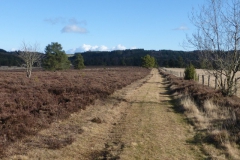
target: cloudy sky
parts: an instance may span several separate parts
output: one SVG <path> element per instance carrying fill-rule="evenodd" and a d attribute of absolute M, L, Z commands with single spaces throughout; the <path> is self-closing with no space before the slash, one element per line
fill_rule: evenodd
<path fill-rule="evenodd" d="M 90 50 L 99 51 L 121 50 L 128 49 L 141 48 L 147 50 L 159 50 L 163 49 L 180 50 L 187 50 L 181 45 L 186 38 L 186 34 L 189 35 L 194 31 L 194 26 L 192 26 L 188 17 L 193 8 L 198 9 L 198 5 L 202 5 L 205 0 L 0 0 L 0 48 L 8 51 L 19 50 L 23 41 L 29 44 L 39 43 L 40 47 L 40 51 L 44 52 L 45 47 L 52 42 L 57 42 L 61 44 L 64 50 L 68 53 L 82 52 Z"/>

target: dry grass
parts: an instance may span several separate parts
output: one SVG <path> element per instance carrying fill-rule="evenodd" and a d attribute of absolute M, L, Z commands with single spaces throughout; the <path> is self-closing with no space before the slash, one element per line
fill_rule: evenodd
<path fill-rule="evenodd" d="M 240 159 L 240 155 L 239 144 L 240 140 L 239 119 L 239 98 L 235 97 L 229 98 L 224 97 L 218 92 L 208 87 L 204 87 L 198 84 L 193 81 L 188 81 L 162 72 L 163 76 L 164 74 L 170 82 L 171 87 L 169 88 L 174 92 L 174 96 L 179 100 L 185 114 L 190 121 L 194 126 L 197 132 L 193 142 L 200 143 L 204 151 L 212 156 L 212 158 L 221 159 Z M 214 144 L 214 147 L 208 144 Z"/>
<path fill-rule="evenodd" d="M 206 100 L 200 110 L 197 105 L 196 105 L 193 99 L 188 96 L 181 96 L 180 101 L 182 106 L 185 110 L 185 114 L 193 123 L 196 128 L 196 130 L 203 131 L 201 130 L 206 130 L 207 134 L 205 138 L 204 138 L 207 143 L 211 143 L 215 144 L 216 147 L 225 148 L 226 152 L 224 157 L 227 159 L 230 158 L 236 159 L 240 159 L 239 149 L 238 148 L 235 143 L 230 140 L 230 136 L 231 136 L 228 130 L 224 129 L 223 126 L 224 121 L 233 121 L 231 110 L 216 105 L 210 100 Z M 207 151 L 209 154 L 210 152 L 216 149 L 212 149 L 211 151 Z M 219 159 L 219 157 L 215 155 L 213 156 Z M 207 148 L 205 145 L 205 149 Z"/>
<path fill-rule="evenodd" d="M 205 75 L 204 80 L 204 85 L 208 85 L 208 78 L 209 72 L 207 70 L 201 69 L 196 69 L 196 71 L 199 76 L 199 78 L 198 83 L 202 84 L 202 75 Z M 179 77 L 181 76 L 179 75 L 183 76 L 184 70 L 184 68 L 164 68 L 166 69 L 171 73 Z M 215 88 L 215 77 L 211 76 L 210 77 L 210 82 L 209 86 L 213 88 Z M 237 89 L 238 87 L 237 94 L 236 94 L 239 98 L 240 96 L 240 83 L 238 80 L 238 85 Z M 236 74 L 236 78 L 240 77 L 240 72 L 239 70 Z"/>
<path fill-rule="evenodd" d="M 194 114 L 194 115 L 199 114 L 199 111 L 197 107 L 196 106 L 196 105 L 192 99 L 188 96 L 184 97 L 181 98 L 181 103 L 186 111 L 189 113 Z"/>

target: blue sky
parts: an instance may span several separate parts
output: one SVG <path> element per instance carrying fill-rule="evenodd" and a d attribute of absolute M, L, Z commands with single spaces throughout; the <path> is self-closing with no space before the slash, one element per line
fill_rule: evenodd
<path fill-rule="evenodd" d="M 197 9 L 199 5 L 203 4 L 205 0 L 0 0 L 0 38 L 0 48 L 10 51 L 15 50 L 19 50 L 23 41 L 29 44 L 33 44 L 37 42 L 40 46 L 39 50 L 43 53 L 46 46 L 52 42 L 57 42 L 61 44 L 64 50 L 68 53 L 81 52 L 89 50 L 109 50 L 141 48 L 147 50 L 160 50 L 164 49 L 179 50 L 187 50 L 181 45 L 186 38 L 186 34 L 190 35 L 194 30 L 194 26 L 192 26 L 188 17 L 191 12 L 193 7 Z"/>

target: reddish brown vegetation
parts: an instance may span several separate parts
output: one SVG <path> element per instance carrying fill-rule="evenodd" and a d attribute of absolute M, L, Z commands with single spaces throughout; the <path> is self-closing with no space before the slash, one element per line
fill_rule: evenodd
<path fill-rule="evenodd" d="M 149 70 L 142 68 L 132 68 L 96 69 L 77 71 L 75 70 L 71 70 L 59 72 L 50 72 L 38 71 L 34 72 L 31 79 L 25 78 L 25 74 L 24 72 L 4 71 L 0 72 L 0 99 L 1 103 L 0 110 L 0 151 L 10 143 L 24 137 L 24 136 L 34 134 L 43 128 L 48 126 L 52 122 L 57 119 L 67 118 L 72 113 L 86 108 L 87 105 L 94 103 L 94 100 L 100 98 L 104 98 L 113 93 L 116 89 L 120 89 L 136 80 L 144 77 L 149 74 Z"/>
<path fill-rule="evenodd" d="M 160 70 L 161 74 L 166 77 L 170 84 L 170 86 L 174 85 L 175 86 L 172 90 L 172 92 L 176 92 L 181 93 L 185 95 L 189 95 L 193 98 L 200 110 L 204 110 L 203 105 L 204 101 L 210 99 L 216 104 L 219 106 L 225 107 L 230 110 L 231 110 L 233 115 L 232 119 L 227 119 L 223 121 L 215 122 L 219 127 L 223 129 L 227 129 L 230 134 L 230 140 L 235 142 L 240 145 L 240 98 L 236 97 L 237 96 L 228 97 L 224 97 L 219 90 L 215 90 L 212 88 L 199 84 L 192 80 L 185 80 L 183 79 L 167 73 Z"/>

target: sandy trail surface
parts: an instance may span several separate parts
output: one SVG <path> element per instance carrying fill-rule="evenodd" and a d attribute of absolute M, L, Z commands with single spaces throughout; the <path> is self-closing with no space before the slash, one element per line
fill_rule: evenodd
<path fill-rule="evenodd" d="M 167 84 L 159 73 L 157 69 L 153 69 L 150 74 L 145 78 L 135 82 L 121 90 L 117 91 L 106 100 L 98 100 L 94 105 L 87 107 L 86 110 L 73 114 L 66 120 L 53 123 L 50 128 L 43 130 L 33 137 L 29 137 L 15 145 L 9 152 L 12 156 L 6 159 L 78 159 L 82 160 L 93 159 L 112 160 L 116 159 L 131 160 L 139 159 L 160 160 L 183 160 L 204 159 L 203 155 L 195 145 L 188 142 L 194 135 L 190 125 L 185 122 L 184 116 L 174 111 L 174 104 L 177 103 L 173 101 L 167 91 Z"/>

